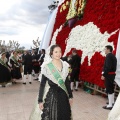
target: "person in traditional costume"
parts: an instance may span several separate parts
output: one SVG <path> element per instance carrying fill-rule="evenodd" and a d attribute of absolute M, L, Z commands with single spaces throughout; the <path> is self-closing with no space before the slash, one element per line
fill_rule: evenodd
<path fill-rule="evenodd" d="M 22 53 L 20 52 L 18 52 L 18 56 L 17 54 L 19 65 L 20 63 L 20 71 L 23 79 L 23 64 Z"/>
<path fill-rule="evenodd" d="M 72 52 L 72 57 L 69 62 L 70 62 L 72 71 L 71 74 L 71 78 L 70 76 L 71 82 L 71 88 L 73 92 L 74 81 L 76 86 L 75 87 L 75 91 L 78 91 L 79 79 L 80 68 L 81 62 L 81 57 L 78 55 L 76 50 L 74 49 Z"/>
<path fill-rule="evenodd" d="M 41 73 L 41 80 L 38 99 L 38 104 L 35 104 L 35 106 L 30 116 L 30 119 L 28 120 L 72 120 L 71 107 L 73 101 L 73 97 L 72 92 L 70 88 L 70 82 L 68 78 L 69 69 L 69 65 L 67 62 L 60 60 L 62 54 L 61 52 L 61 48 L 58 46 L 60 45 L 52 45 L 50 49 L 50 55 L 52 59 L 48 62 L 46 63 L 44 62 L 42 66 Z"/>
<path fill-rule="evenodd" d="M 34 55 L 32 57 L 32 64 L 35 75 L 34 77 L 36 78 L 33 80 L 40 80 L 38 78 L 40 69 L 39 58 L 39 54 L 37 53 L 37 49 L 34 53 Z"/>
<path fill-rule="evenodd" d="M 105 49 L 106 59 L 105 60 L 103 69 L 101 79 L 104 80 L 105 80 L 106 93 L 108 94 L 108 105 L 102 107 L 105 109 L 110 110 L 111 110 L 114 104 L 114 81 L 116 73 L 115 73 L 116 71 L 117 61 L 116 57 L 112 54 L 113 48 L 112 46 L 108 45 L 104 47 L 106 48 Z"/>
<path fill-rule="evenodd" d="M 10 81 L 11 79 L 11 75 L 9 66 L 6 64 L 6 53 L 4 52 L 0 54 L 0 84 L 2 84 L 2 87 L 5 87 L 6 83 Z"/>
<path fill-rule="evenodd" d="M 18 80 L 22 78 L 21 72 L 20 69 L 20 64 L 18 60 L 17 53 L 18 55 L 17 51 L 14 51 L 11 55 L 9 60 L 10 60 L 11 69 L 13 70 L 11 70 L 12 82 L 14 84 L 16 84 L 16 80 Z"/>
<path fill-rule="evenodd" d="M 24 62 L 23 60 L 24 68 L 24 73 L 23 84 L 26 85 L 26 81 L 27 75 L 28 74 L 29 85 L 30 84 L 32 84 L 32 57 L 29 51 L 27 49 L 24 53 Z"/>

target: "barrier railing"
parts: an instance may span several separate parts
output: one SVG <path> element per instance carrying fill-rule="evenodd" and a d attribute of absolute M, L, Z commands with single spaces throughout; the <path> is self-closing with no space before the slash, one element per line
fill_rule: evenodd
<path fill-rule="evenodd" d="M 95 84 L 84 81 L 82 81 L 82 85 L 81 85 L 83 89 L 87 92 L 95 95 L 98 94 L 102 94 L 103 96 L 107 96 L 106 92 L 104 91 L 106 91 L 105 88 L 102 88 L 97 85 L 95 85 Z M 115 99 L 117 97 L 120 91 L 120 90 L 119 86 L 115 83 L 114 82 L 115 87 L 114 92 L 115 90 Z"/>

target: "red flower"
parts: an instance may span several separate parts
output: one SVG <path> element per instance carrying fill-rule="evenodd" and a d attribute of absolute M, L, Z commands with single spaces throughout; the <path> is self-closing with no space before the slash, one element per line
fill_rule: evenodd
<path fill-rule="evenodd" d="M 93 22 L 99 29 L 100 27 L 100 32 L 103 33 L 107 31 L 109 34 L 120 28 L 120 1 L 118 0 L 105 0 L 107 1 L 101 0 L 87 0 L 87 2 L 84 10 L 84 14 L 83 18 L 75 23 L 73 27 L 80 25 L 82 26 L 90 22 Z M 92 57 L 90 61 L 91 65 L 92 66 L 88 66 L 88 57 L 85 58 L 84 61 L 81 66 L 80 75 L 80 79 L 93 83 L 99 86 L 104 88 L 104 81 L 101 80 L 101 77 L 102 67 L 104 63 L 104 57 L 98 52 L 96 52 Z M 63 27 L 62 31 L 59 32 L 57 37 L 56 39 L 57 44 L 61 45 L 62 51 L 64 53 L 66 46 L 65 41 L 68 37 L 71 30 L 72 29 L 67 26 L 65 27 Z M 60 9 L 63 4 L 70 0 L 65 0 L 64 2 L 60 7 L 59 5 L 58 12 L 56 17 L 56 21 L 54 26 L 53 33 L 62 25 L 66 22 L 66 16 L 68 12 L 69 9 L 68 8 L 62 12 L 60 14 Z M 108 42 L 113 42 L 115 48 L 113 52 L 115 55 L 116 51 L 118 36 L 118 31 L 117 33 L 111 36 L 108 40 Z M 82 55 L 82 51 L 79 51 L 79 55 Z M 52 35 L 53 37 L 53 34 Z"/>

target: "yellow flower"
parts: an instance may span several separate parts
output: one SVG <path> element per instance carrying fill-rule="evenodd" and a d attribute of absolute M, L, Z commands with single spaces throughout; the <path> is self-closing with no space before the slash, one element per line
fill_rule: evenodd
<path fill-rule="evenodd" d="M 63 6 L 63 10 L 67 9 L 66 8 L 66 6 Z"/>
<path fill-rule="evenodd" d="M 70 2 L 66 1 L 66 5 L 69 5 L 69 3 Z"/>
<path fill-rule="evenodd" d="M 61 7 L 60 12 L 62 12 L 62 8 Z"/>
<path fill-rule="evenodd" d="M 62 7 L 62 8 L 67 5 L 63 4 Z"/>

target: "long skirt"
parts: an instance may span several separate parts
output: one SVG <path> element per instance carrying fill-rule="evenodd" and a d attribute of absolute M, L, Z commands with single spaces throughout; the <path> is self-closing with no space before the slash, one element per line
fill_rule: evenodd
<path fill-rule="evenodd" d="M 67 95 L 60 87 L 54 86 L 55 87 L 51 87 L 48 92 L 45 99 L 43 106 L 44 108 L 41 112 L 41 114 L 39 108 L 37 104 L 37 102 L 34 107 L 35 107 L 31 115 L 29 120 L 72 120 L 71 109 L 69 102 L 69 100 Z M 35 118 L 33 117 L 34 115 L 35 117 Z"/>
<path fill-rule="evenodd" d="M 20 67 L 16 67 L 11 71 L 11 75 L 13 79 L 18 79 L 22 78 L 21 71 L 20 72 Z"/>
<path fill-rule="evenodd" d="M 10 81 L 11 79 L 11 74 L 9 70 L 4 66 L 0 64 L 0 83 L 6 83 Z"/>

